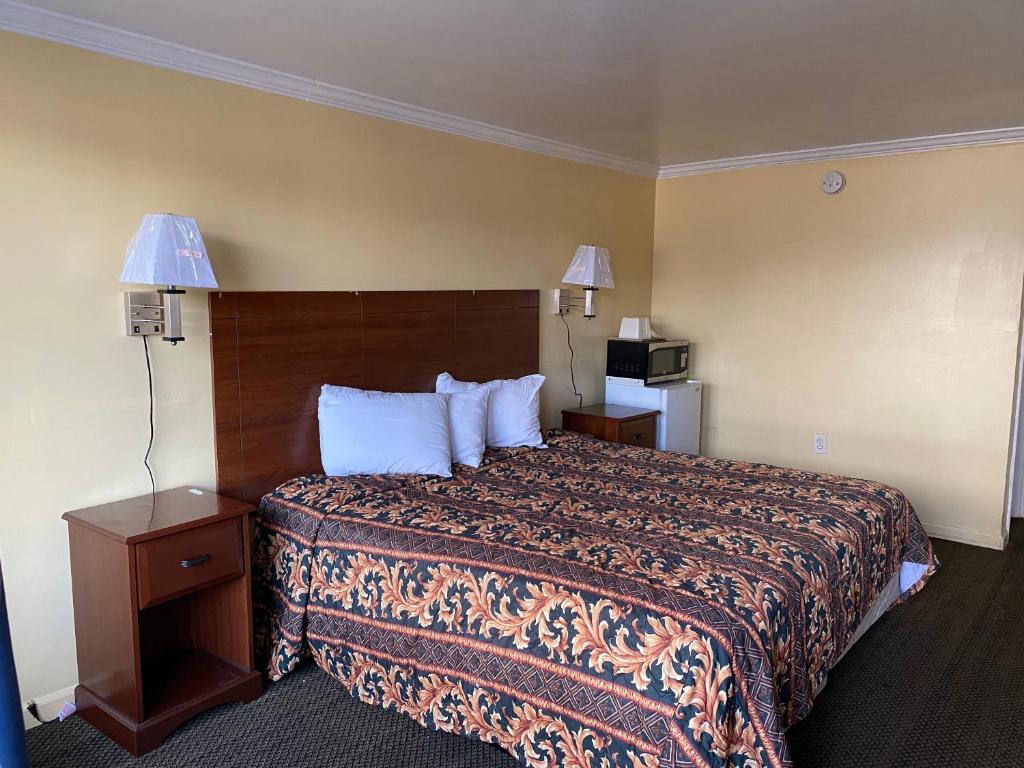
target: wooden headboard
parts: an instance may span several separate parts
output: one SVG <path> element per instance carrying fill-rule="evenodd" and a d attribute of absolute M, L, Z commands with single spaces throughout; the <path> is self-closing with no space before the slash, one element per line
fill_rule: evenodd
<path fill-rule="evenodd" d="M 501 291 L 337 292 L 212 292 L 209 298 L 213 378 L 213 394 L 218 493 L 254 503 L 278 484 L 298 475 L 321 471 L 317 407 L 320 387 L 325 383 L 388 391 L 432 391 L 437 374 L 447 370 L 458 379 L 477 381 L 518 377 L 539 371 L 538 291 L 534 290 Z"/>

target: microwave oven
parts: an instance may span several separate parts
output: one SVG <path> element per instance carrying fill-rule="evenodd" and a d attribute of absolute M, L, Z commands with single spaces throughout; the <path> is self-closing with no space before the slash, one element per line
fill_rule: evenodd
<path fill-rule="evenodd" d="M 643 340 L 613 338 L 607 341 L 607 354 L 606 375 L 621 378 L 635 379 L 647 384 L 686 379 L 688 374 L 688 364 L 689 342 L 684 340 L 647 339 Z"/>

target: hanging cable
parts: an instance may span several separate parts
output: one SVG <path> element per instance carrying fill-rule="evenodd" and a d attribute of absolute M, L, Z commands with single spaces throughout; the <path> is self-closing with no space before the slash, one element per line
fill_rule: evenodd
<path fill-rule="evenodd" d="M 577 390 L 574 374 L 574 350 L 571 341 L 571 335 L 570 328 L 567 322 L 564 314 L 559 314 L 562 321 L 566 328 L 567 338 L 567 343 L 570 353 L 570 379 L 574 395 L 579 399 L 579 407 L 583 406 L 583 396 Z"/>
<path fill-rule="evenodd" d="M 153 381 L 152 370 L 148 345 L 148 337 L 144 334 L 142 337 L 144 346 L 148 380 L 149 402 L 149 440 L 146 452 L 144 458 L 144 464 L 148 472 L 151 483 L 152 508 L 151 517 L 152 523 L 152 513 L 155 512 L 155 478 L 149 460 L 153 445 L 155 434 Z"/>

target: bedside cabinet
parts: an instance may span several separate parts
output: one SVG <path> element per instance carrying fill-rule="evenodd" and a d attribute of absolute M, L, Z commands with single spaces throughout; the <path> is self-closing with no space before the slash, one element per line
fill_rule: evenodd
<path fill-rule="evenodd" d="M 262 693 L 261 674 L 254 669 L 250 571 L 250 536 L 248 518 L 254 506 L 210 493 L 180 488 L 63 514 L 68 523 L 79 680 L 74 694 L 79 715 L 136 757 L 159 746 L 169 733 L 202 710 L 231 701 L 250 702 Z"/>
<path fill-rule="evenodd" d="M 562 425 L 564 429 L 586 433 L 608 441 L 650 448 L 654 447 L 659 411 L 634 407 L 602 403 L 562 411 Z"/>

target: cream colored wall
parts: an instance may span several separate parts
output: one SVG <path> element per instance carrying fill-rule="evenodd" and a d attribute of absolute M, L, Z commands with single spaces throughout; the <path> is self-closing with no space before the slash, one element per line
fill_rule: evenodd
<path fill-rule="evenodd" d="M 0 254 L 5 271 L 0 406 L 5 438 L 0 446 L 0 546 L 23 698 L 39 697 L 76 681 L 65 510 L 144 493 L 149 484 L 141 461 L 147 438 L 146 375 L 141 341 L 124 337 L 119 276 L 126 243 L 144 212 L 174 211 L 198 218 L 221 286 L 229 290 L 556 288 L 578 242 L 596 242 L 611 248 L 617 288 L 600 292 L 600 317 L 593 322 L 571 315 L 578 352 L 577 379 L 588 401 L 600 399 L 605 337 L 615 333 L 619 316 L 649 313 L 654 196 L 654 181 L 321 107 L 0 32 Z M 154 343 L 158 433 L 152 461 L 159 487 L 214 484 L 206 296 L 192 291 L 185 299 L 185 344 Z M 558 423 L 558 410 L 571 404 L 563 325 L 555 316 L 541 316 L 541 369 L 549 378 L 543 397 L 545 422 Z"/>
<path fill-rule="evenodd" d="M 707 453 L 849 474 L 888 482 L 905 491 L 931 533 L 998 547 L 1003 535 L 1004 498 L 1024 264 L 1024 144 L 743 170 L 657 182 L 653 320 L 657 330 L 693 339 L 693 376 L 705 380 L 703 447 Z M 847 188 L 834 198 L 819 191 L 818 179 L 833 166 L 847 174 Z M 828 433 L 828 455 L 812 454 L 812 435 Z"/>

